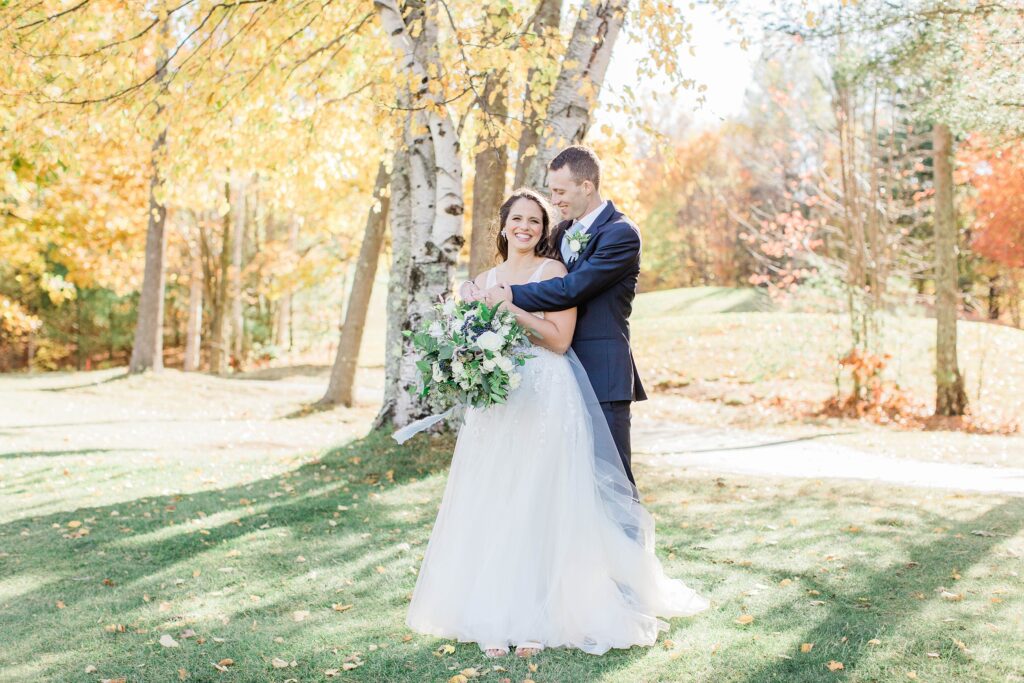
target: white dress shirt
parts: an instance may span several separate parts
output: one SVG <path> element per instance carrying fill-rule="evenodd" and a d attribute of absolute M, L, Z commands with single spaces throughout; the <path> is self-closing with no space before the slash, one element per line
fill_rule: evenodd
<path fill-rule="evenodd" d="M 579 219 L 570 227 L 570 231 L 575 228 L 577 224 L 581 226 L 579 229 L 581 233 L 586 233 L 593 224 L 600 213 L 604 210 L 608 203 L 605 199 L 601 204 L 592 211 Z"/>

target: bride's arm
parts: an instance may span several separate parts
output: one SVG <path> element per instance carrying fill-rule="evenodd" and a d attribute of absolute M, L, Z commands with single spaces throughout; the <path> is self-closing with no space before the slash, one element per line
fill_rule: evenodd
<path fill-rule="evenodd" d="M 569 348 L 572 341 L 576 319 L 576 308 L 553 312 L 545 313 L 546 318 L 541 318 L 505 301 L 502 306 L 516 315 L 517 322 L 528 330 L 528 334 L 535 345 L 542 347 L 563 355 Z"/>
<path fill-rule="evenodd" d="M 527 329 L 534 344 L 563 355 L 571 345 L 575 327 L 577 312 L 576 308 L 570 308 L 559 311 L 545 312 L 545 318 L 541 318 L 507 301 L 501 306 L 515 314 L 517 322 Z M 563 277 L 567 271 L 564 265 L 559 262 L 551 261 L 557 266 L 545 266 L 545 271 L 549 271 L 552 277 Z"/>

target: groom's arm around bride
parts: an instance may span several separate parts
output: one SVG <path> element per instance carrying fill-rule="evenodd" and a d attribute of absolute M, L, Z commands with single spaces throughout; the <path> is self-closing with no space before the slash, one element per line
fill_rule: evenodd
<path fill-rule="evenodd" d="M 606 417 L 628 475 L 633 479 L 630 467 L 630 403 L 647 398 L 638 374 L 631 349 L 629 319 L 640 269 L 641 237 L 638 228 L 610 202 L 600 196 L 600 163 L 593 151 L 585 147 L 575 146 L 562 151 L 550 164 L 548 178 L 552 202 L 567 220 L 552 236 L 552 250 L 560 253 L 569 271 L 565 276 L 531 284 L 503 286 L 500 291 L 490 290 L 483 295 L 490 302 L 505 299 L 528 311 L 553 311 L 576 307 L 578 314 L 572 347 L 585 369 Z"/>

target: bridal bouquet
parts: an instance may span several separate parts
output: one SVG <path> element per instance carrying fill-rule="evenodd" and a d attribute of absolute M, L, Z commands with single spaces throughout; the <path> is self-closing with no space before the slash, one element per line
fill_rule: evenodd
<path fill-rule="evenodd" d="M 419 395 L 430 397 L 432 403 L 441 406 L 467 405 L 481 408 L 505 402 L 510 392 L 520 384 L 521 377 L 515 370 L 529 359 L 526 329 L 516 322 L 514 314 L 497 306 L 492 307 L 483 302 L 455 302 L 450 300 L 436 306 L 434 318 L 426 320 L 418 332 L 406 331 L 420 356 L 416 363 L 422 379 Z"/>

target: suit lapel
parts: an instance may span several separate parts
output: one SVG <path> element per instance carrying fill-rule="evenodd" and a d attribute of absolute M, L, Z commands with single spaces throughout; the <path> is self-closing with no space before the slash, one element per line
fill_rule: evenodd
<path fill-rule="evenodd" d="M 587 232 L 590 238 L 578 258 L 568 265 L 568 269 L 571 273 L 589 254 L 594 247 L 596 240 L 597 234 L 604 225 L 610 221 L 615 212 L 615 207 L 609 199 L 604 209 L 600 212 Z"/>

